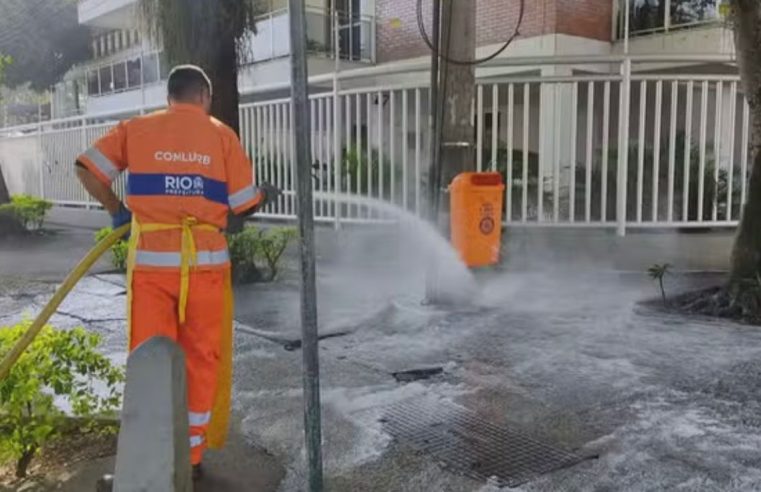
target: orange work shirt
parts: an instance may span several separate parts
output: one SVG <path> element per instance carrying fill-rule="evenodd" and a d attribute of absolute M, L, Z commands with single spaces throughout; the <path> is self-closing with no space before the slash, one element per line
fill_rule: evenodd
<path fill-rule="evenodd" d="M 140 224 L 179 224 L 191 217 L 199 223 L 217 227 L 219 231 L 198 230 L 193 232 L 197 253 L 198 268 L 230 266 L 225 239 L 220 231 L 226 227 L 228 210 L 239 213 L 256 206 L 263 197 L 253 185 L 252 167 L 234 131 L 196 106 L 185 104 L 174 104 L 167 109 L 121 122 L 81 155 L 77 160 L 108 187 L 121 172 L 128 171 L 126 204 Z M 144 232 L 140 235 L 135 269 L 178 268 L 182 231 L 178 229 Z"/>

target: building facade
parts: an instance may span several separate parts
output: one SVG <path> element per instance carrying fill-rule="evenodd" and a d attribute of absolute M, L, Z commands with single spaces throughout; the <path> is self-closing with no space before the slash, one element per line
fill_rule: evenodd
<path fill-rule="evenodd" d="M 74 69 L 54 88 L 54 116 L 63 117 L 75 114 L 102 114 L 163 105 L 163 83 L 169 68 L 162 54 L 160 43 L 142 34 L 137 9 L 137 0 L 80 0 L 78 4 L 80 22 L 93 28 L 92 61 Z M 334 54 L 338 50 L 340 71 L 369 66 L 392 67 L 408 62 L 428 60 L 429 53 L 419 34 L 415 0 L 308 0 L 307 5 L 307 27 L 310 75 L 331 74 L 335 69 Z M 502 57 L 584 56 L 624 53 L 623 0 L 526 0 L 518 38 Z M 718 0 L 630 0 L 630 18 L 628 52 L 632 54 L 732 54 L 732 41 L 717 14 Z M 241 62 L 240 87 L 245 101 L 279 94 L 289 86 L 289 65 L 288 9 L 286 0 L 259 0 L 262 13 L 256 25 L 256 33 L 248 38 L 250 48 Z M 490 52 L 501 44 L 515 30 L 521 2 L 517 0 L 477 0 L 477 43 L 479 56 Z M 423 71 L 363 80 L 363 85 L 425 78 Z M 430 3 L 422 0 L 423 16 L 430 25 Z M 335 43 L 334 12 L 338 12 L 338 44 Z M 545 74 L 557 70 L 552 67 L 544 69 Z"/>
<path fill-rule="evenodd" d="M 623 0 L 525 0 L 519 35 L 495 60 L 476 66 L 476 97 L 473 103 L 477 169 L 501 171 L 507 183 L 503 219 L 508 225 L 547 225 L 615 227 L 734 226 L 746 194 L 748 161 L 748 108 L 737 73 L 731 32 L 718 16 L 718 0 L 629 0 L 628 8 Z M 309 53 L 312 154 L 316 192 L 377 198 L 421 214 L 430 163 L 429 52 L 419 33 L 416 0 L 309 0 L 307 23 Z M 55 121 L 36 128 L 37 140 L 24 129 L 0 135 L 0 162 L 17 163 L 25 148 L 29 164 L 4 173 L 27 192 L 39 191 L 58 202 L 80 204 L 85 198 L 66 164 L 85 144 L 105 131 L 119 118 L 164 105 L 167 67 L 159 43 L 141 34 L 134 0 L 79 0 L 80 20 L 93 28 L 93 61 L 71 71 L 56 92 Z M 290 105 L 288 12 L 286 0 L 261 0 L 262 13 L 240 68 L 241 136 L 259 179 L 277 183 L 288 193 L 266 213 L 274 217 L 293 217 L 295 212 Z M 494 53 L 517 28 L 521 0 L 477 0 L 477 57 Z M 369 220 L 379 214 L 357 204 L 336 205 L 331 200 L 318 198 L 315 209 L 318 220 Z M 430 0 L 422 0 L 422 19 L 430 26 Z M 40 180 L 30 183 L 25 175 L 40 168 Z"/>

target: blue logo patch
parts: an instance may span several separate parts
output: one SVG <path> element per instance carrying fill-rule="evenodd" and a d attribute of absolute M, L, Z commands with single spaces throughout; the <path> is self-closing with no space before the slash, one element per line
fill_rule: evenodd
<path fill-rule="evenodd" d="M 164 175 L 164 186 L 165 194 L 169 195 L 188 196 L 204 196 L 204 180 L 200 176 L 180 175 Z"/>
<path fill-rule="evenodd" d="M 211 201 L 226 205 L 228 204 L 227 187 L 225 182 L 212 179 L 201 175 L 187 174 L 154 174 L 130 173 L 128 177 L 128 194 L 135 196 L 153 196 L 157 195 L 174 196 L 199 196 Z"/>

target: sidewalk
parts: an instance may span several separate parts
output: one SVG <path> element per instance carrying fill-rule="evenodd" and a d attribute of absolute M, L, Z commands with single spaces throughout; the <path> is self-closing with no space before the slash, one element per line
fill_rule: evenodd
<path fill-rule="evenodd" d="M 0 318 L 10 316 L 21 304 L 31 303 L 31 297 L 14 301 L 12 296 L 20 292 L 46 297 L 45 293 L 52 292 L 53 285 L 61 281 L 94 244 L 94 231 L 108 225 L 108 216 L 101 211 L 54 208 L 46 225 L 46 234 L 0 241 L 0 306 L 4 311 L 0 313 Z M 219 452 L 210 451 L 207 455 L 205 479 L 194 487 L 195 492 L 277 491 L 286 472 L 282 464 L 265 450 L 246 438 L 236 423 L 231 431 L 227 446 Z M 114 460 L 112 456 L 71 463 L 63 463 L 59 470 L 46 470 L 44 474 L 20 485 L 25 492 L 54 490 L 73 492 L 94 490 L 95 481 L 104 474 L 113 472 Z M 111 266 L 106 258 L 98 262 L 93 269 L 93 273 L 110 270 Z M 123 320 L 117 329 L 119 339 L 124 330 Z M 10 490 L 0 485 L 0 491 L 18 490 L 15 486 Z"/>

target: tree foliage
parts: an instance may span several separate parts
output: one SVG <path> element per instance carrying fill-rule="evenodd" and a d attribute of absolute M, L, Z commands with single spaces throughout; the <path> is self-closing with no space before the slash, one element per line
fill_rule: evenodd
<path fill-rule="evenodd" d="M 7 377 L 0 381 L 0 448 L 2 458 L 15 460 L 17 477 L 25 476 L 29 463 L 42 446 L 61 432 L 64 413 L 56 404 L 62 400 L 66 402 L 75 416 L 91 420 L 98 416 L 111 416 L 119 407 L 121 398 L 120 384 L 125 379 L 122 368 L 113 366 L 110 360 L 96 351 L 100 337 L 81 328 L 70 330 L 59 330 L 46 326 L 16 363 Z M 28 321 L 12 326 L 0 327 L 0 356 L 4 356 L 30 326 Z"/>
<path fill-rule="evenodd" d="M 29 82 L 33 90 L 45 90 L 55 83 L 75 64 L 87 59 L 90 55 L 90 33 L 88 28 L 78 23 L 77 5 L 74 0 L 5 0 L 0 3 L 0 52 L 11 57 L 13 61 L 6 69 L 5 85 L 13 87 Z"/>
<path fill-rule="evenodd" d="M 140 0 L 143 23 L 153 39 L 161 39 L 167 59 L 172 64 L 192 63 L 202 67 L 208 74 L 214 87 L 212 114 L 238 132 L 238 104 L 239 100 L 237 83 L 239 59 L 245 56 L 247 35 L 255 31 L 255 18 L 259 10 L 260 2 L 253 0 Z"/>

